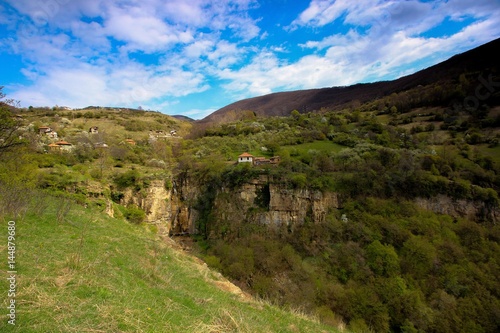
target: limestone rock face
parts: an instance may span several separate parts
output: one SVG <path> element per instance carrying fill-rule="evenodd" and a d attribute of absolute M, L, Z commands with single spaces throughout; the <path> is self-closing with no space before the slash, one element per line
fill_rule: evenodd
<path fill-rule="evenodd" d="M 146 212 L 146 221 L 150 223 L 160 223 L 167 224 L 170 220 L 171 211 L 170 202 L 171 192 L 166 190 L 164 184 L 164 180 L 152 180 L 150 186 L 144 191 L 146 192 L 144 198 L 140 207 Z"/>
<path fill-rule="evenodd" d="M 269 207 L 270 223 L 279 224 L 288 222 L 287 219 L 291 219 L 291 222 L 303 223 L 308 215 L 311 219 L 313 223 L 318 223 L 324 222 L 327 214 L 329 210 L 340 208 L 339 201 L 337 193 L 329 192 L 324 193 L 316 190 L 300 189 L 288 189 L 278 184 L 270 184 L 270 200 Z"/>
<path fill-rule="evenodd" d="M 120 201 L 121 204 L 126 206 L 131 205 L 136 205 L 146 212 L 145 222 L 156 224 L 169 224 L 171 215 L 171 203 L 170 205 L 171 192 L 166 190 L 164 184 L 164 180 L 152 180 L 148 188 L 144 189 L 140 192 L 135 192 L 131 189 L 126 189 L 123 193 L 123 197 Z"/>
<path fill-rule="evenodd" d="M 145 222 L 160 225 L 165 232 L 169 234 L 173 234 L 196 233 L 195 226 L 196 226 L 197 212 L 193 207 L 199 194 L 199 189 L 185 180 L 182 182 L 175 182 L 172 189 L 166 189 L 163 180 L 152 180 L 148 187 L 137 192 L 129 188 L 123 191 L 123 196 L 120 201 L 123 206 L 136 205 L 146 212 Z"/>
<path fill-rule="evenodd" d="M 230 224 L 236 222 L 265 224 L 274 229 L 285 229 L 291 231 L 297 226 L 308 220 L 314 223 L 323 223 L 329 211 L 340 207 L 339 199 L 337 193 L 319 191 L 304 189 L 288 189 L 285 184 L 273 183 L 264 178 L 257 178 L 235 189 L 221 189 L 214 202 L 214 213 L 218 220 L 225 221 Z"/>
<path fill-rule="evenodd" d="M 444 195 L 438 195 L 431 198 L 416 198 L 415 203 L 421 208 L 440 214 L 446 214 L 455 217 L 463 217 L 471 220 L 484 219 L 490 220 L 497 223 L 500 216 L 500 210 L 497 208 L 490 208 L 483 202 L 473 201 L 462 199 L 454 199 Z"/>
<path fill-rule="evenodd" d="M 216 237 L 247 223 L 257 223 L 261 225 L 266 225 L 275 230 L 284 230 L 291 232 L 305 222 L 318 223 L 324 223 L 328 212 L 342 207 L 338 193 L 330 192 L 324 192 L 308 189 L 293 189 L 282 183 L 272 181 L 265 176 L 261 176 L 235 188 L 215 188 L 211 194 L 212 200 L 208 206 L 210 218 L 209 233 Z M 203 186 L 193 183 L 187 178 L 175 180 L 171 189 L 166 190 L 163 180 L 153 180 L 148 188 L 137 193 L 130 189 L 123 192 L 122 205 L 134 204 L 142 208 L 146 213 L 146 222 L 160 225 L 169 235 L 190 234 L 199 233 L 197 229 L 200 219 L 199 202 L 206 199 L 207 193 L 202 193 Z M 415 198 L 415 203 L 420 207 L 427 210 L 456 217 L 464 217 L 472 220 L 483 219 L 498 221 L 500 209 L 488 207 L 485 203 L 462 200 L 455 200 L 442 194 L 432 198 Z M 109 215 L 113 215 L 112 205 L 107 205 L 106 211 Z"/>
<path fill-rule="evenodd" d="M 198 213 L 194 207 L 199 194 L 199 188 L 191 183 L 188 179 L 176 180 L 171 192 L 170 205 L 171 215 L 169 221 L 169 234 L 182 234 L 187 233 L 192 234 L 197 232 L 196 227 L 196 221 L 198 217 Z"/>
<path fill-rule="evenodd" d="M 107 199 L 106 204 L 105 212 L 108 216 L 113 217 L 114 217 L 114 215 L 113 202 L 109 199 Z"/>

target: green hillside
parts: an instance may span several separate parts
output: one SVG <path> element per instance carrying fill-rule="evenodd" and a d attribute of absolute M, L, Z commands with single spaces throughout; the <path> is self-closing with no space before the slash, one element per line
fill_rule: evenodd
<path fill-rule="evenodd" d="M 432 68 L 396 81 L 322 90 L 321 96 L 311 95 L 317 108 L 310 112 L 286 111 L 287 116 L 273 116 L 263 104 L 257 109 L 230 110 L 229 117 L 192 123 L 154 112 L 113 108 L 59 109 L 19 109 L 0 102 L 0 215 L 6 240 L 9 220 L 17 221 L 18 326 L 9 328 L 22 332 L 163 332 L 313 332 L 347 328 L 350 332 L 439 333 L 497 333 L 500 329 L 500 101 L 498 66 L 489 52 L 487 62 L 473 61 L 470 54 L 434 68 L 447 75 L 440 81 Z M 341 104 L 320 106 L 340 91 L 348 93 Z M 250 152 L 259 163 L 236 163 L 239 154 Z M 324 327 L 312 320 L 279 309 L 297 309 L 329 326 Z M 187 240 L 185 248 L 200 260 L 175 249 L 175 241 Z M 220 289 L 251 293 L 258 302 Z M 10 288 L 8 279 L 1 280 L 2 290 Z M 8 243 L 2 242 L 0 249 L 8 255 Z M 158 210 L 163 216 L 149 219 Z M 366 95 L 355 95 L 367 87 Z"/>
<path fill-rule="evenodd" d="M 331 332 L 335 330 L 318 324 L 316 320 L 296 312 L 285 311 L 264 302 L 257 301 L 242 293 L 219 274 L 210 270 L 198 260 L 180 250 L 150 227 L 131 224 L 123 219 L 108 218 L 93 207 L 85 208 L 67 199 L 54 197 L 38 190 L 25 192 L 15 199 L 3 189 L 0 201 L 2 208 L 0 253 L 7 258 L 7 225 L 9 220 L 15 220 L 16 234 L 15 243 L 16 249 L 17 289 L 15 294 L 16 314 L 15 326 L 8 324 L 6 317 L 8 301 L 6 290 L 10 289 L 6 277 L 6 264 L 3 270 L 1 282 L 3 318 L 0 322 L 0 332 L 220 332 Z M 14 208 L 9 213 L 7 207 Z M 13 213 L 21 214 L 14 218 Z"/>

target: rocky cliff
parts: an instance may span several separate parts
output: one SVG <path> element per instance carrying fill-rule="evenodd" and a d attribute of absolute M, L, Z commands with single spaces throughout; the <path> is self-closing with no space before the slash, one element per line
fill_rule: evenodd
<path fill-rule="evenodd" d="M 198 224 L 197 218 L 204 216 L 211 221 L 207 229 L 209 237 L 218 237 L 229 232 L 234 232 L 244 224 L 253 224 L 268 225 L 271 229 L 292 231 L 296 226 L 308 221 L 315 223 L 323 223 L 329 210 L 340 208 L 338 195 L 334 193 L 323 193 L 319 191 L 304 189 L 290 189 L 286 185 L 271 181 L 263 176 L 247 182 L 235 188 L 222 187 L 211 191 L 212 200 L 208 206 L 199 205 L 201 197 L 204 193 L 194 191 L 188 187 L 178 187 L 178 197 L 183 200 L 174 199 L 175 205 L 174 211 L 178 212 L 179 218 L 173 222 L 172 227 L 185 225 L 189 227 L 189 231 L 199 232 L 195 229 Z M 199 211 L 204 209 L 208 211 Z"/>
<path fill-rule="evenodd" d="M 131 205 L 136 205 L 146 212 L 146 217 L 145 221 L 149 223 L 169 225 L 172 213 L 171 204 L 170 204 L 172 193 L 165 188 L 163 180 L 152 180 L 149 186 L 143 189 L 139 192 L 137 192 L 129 188 L 123 192 L 123 196 L 120 201 L 121 204 L 126 206 Z"/>
<path fill-rule="evenodd" d="M 339 201 L 337 193 L 326 192 L 304 189 L 290 189 L 284 184 L 269 182 L 264 177 L 254 180 L 234 190 L 224 190 L 225 195 L 231 197 L 238 208 L 238 219 L 244 218 L 256 221 L 277 228 L 285 226 L 290 229 L 295 225 L 303 223 L 307 219 L 313 222 L 318 223 L 324 222 L 327 213 L 330 210 L 339 208 Z M 216 202 L 217 206 L 221 206 L 225 196 L 219 196 Z M 259 206 L 261 209 L 254 210 Z"/>
<path fill-rule="evenodd" d="M 456 199 L 443 195 L 438 195 L 431 198 L 416 198 L 415 201 L 416 205 L 422 208 L 436 213 L 449 215 L 456 218 L 459 217 L 463 217 L 472 220 L 485 220 L 492 221 L 496 223 L 500 217 L 500 210 L 496 207 L 490 207 L 484 202 L 461 199 Z"/>
<path fill-rule="evenodd" d="M 292 231 L 295 225 L 303 223 L 307 219 L 312 222 L 319 223 L 324 221 L 329 210 L 339 208 L 339 200 L 336 193 L 326 193 L 304 189 L 291 189 L 282 184 L 270 182 L 262 177 L 248 182 L 237 188 L 221 188 L 216 190 L 215 198 L 209 209 L 212 218 L 223 223 L 239 222 L 258 223 L 264 224 L 276 229 L 285 228 Z M 176 179 L 171 190 L 165 189 L 163 180 L 153 180 L 148 187 L 138 192 L 131 189 L 125 189 L 119 203 L 125 206 L 136 205 L 146 212 L 146 223 L 159 224 L 166 228 L 167 232 L 172 235 L 197 233 L 197 222 L 200 216 L 199 200 L 205 195 L 196 184 L 188 179 Z M 219 230 L 213 227 L 213 231 Z M 112 209 L 109 215 L 113 214 Z"/>
<path fill-rule="evenodd" d="M 208 236 L 215 237 L 231 232 L 245 224 L 256 224 L 267 225 L 270 229 L 292 232 L 296 226 L 305 222 L 320 223 L 324 222 L 329 211 L 341 208 L 341 202 L 337 193 L 305 189 L 292 189 L 283 184 L 268 179 L 263 176 L 247 182 L 235 188 L 227 188 L 223 187 L 211 190 L 212 201 L 207 205 L 200 207 L 200 201 L 208 194 L 203 192 L 203 187 L 188 179 L 176 179 L 173 183 L 172 189 L 167 190 L 162 180 L 151 181 L 150 186 L 138 193 L 129 188 L 125 191 L 120 203 L 126 206 L 134 203 L 146 212 L 146 222 L 160 225 L 171 235 L 193 234 L 199 232 L 199 220 L 204 216 L 210 218 L 211 224 L 208 228 Z M 454 200 L 446 196 L 441 195 L 431 198 L 415 198 L 416 205 L 427 210 L 456 217 L 464 217 L 472 220 L 485 219 L 496 222 L 500 214 L 500 210 L 488 208 L 484 203 L 464 200 Z"/>
<path fill-rule="evenodd" d="M 193 206 L 193 202 L 199 194 L 196 186 L 192 186 L 188 181 L 174 182 L 173 189 L 166 189 L 164 180 L 152 180 L 148 186 L 140 191 L 129 188 L 122 191 L 122 196 L 119 203 L 124 206 L 136 205 L 146 213 L 145 222 L 159 225 L 170 234 L 191 234 L 196 232 L 195 228 L 195 224 L 197 213 Z M 111 216 L 115 215 L 113 210 L 106 206 L 106 212 Z"/>

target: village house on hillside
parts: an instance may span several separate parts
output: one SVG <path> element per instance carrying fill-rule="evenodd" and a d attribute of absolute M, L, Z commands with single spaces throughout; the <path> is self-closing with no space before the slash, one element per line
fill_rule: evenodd
<path fill-rule="evenodd" d="M 136 145 L 136 142 L 132 139 L 126 139 L 123 141 L 127 144 L 134 146 Z"/>
<path fill-rule="evenodd" d="M 254 156 L 246 152 L 238 156 L 238 163 L 249 163 L 253 164 L 253 162 Z"/>
<path fill-rule="evenodd" d="M 50 132 L 53 130 L 49 127 L 45 126 L 41 126 L 37 129 L 39 130 L 39 134 L 45 134 Z"/>
<path fill-rule="evenodd" d="M 50 151 L 55 152 L 68 152 L 72 150 L 73 149 L 73 145 L 71 143 L 62 140 L 57 142 L 49 144 L 48 146 Z"/>
<path fill-rule="evenodd" d="M 46 126 L 42 126 L 38 128 L 40 136 L 41 135 L 45 135 L 52 139 L 56 139 L 58 138 L 58 134 L 51 128 Z"/>
<path fill-rule="evenodd" d="M 238 163 L 250 163 L 253 165 L 258 165 L 271 164 L 276 165 L 274 164 L 279 164 L 280 160 L 280 156 L 274 156 L 268 159 L 264 157 L 256 157 L 246 152 L 238 156 Z"/>

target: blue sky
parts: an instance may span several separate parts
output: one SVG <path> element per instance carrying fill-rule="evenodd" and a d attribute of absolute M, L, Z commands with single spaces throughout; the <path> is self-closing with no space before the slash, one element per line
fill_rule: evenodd
<path fill-rule="evenodd" d="M 90 105 L 136 107 L 160 111 L 167 114 L 181 114 L 199 119 L 224 106 L 241 99 L 281 91 L 337 86 L 398 78 L 500 37 L 500 0 L 439 0 L 435 1 L 329 0 L 72 0 L 0 0 L 0 83 L 9 97 L 19 100 L 22 106 L 67 106 L 78 108 Z"/>

